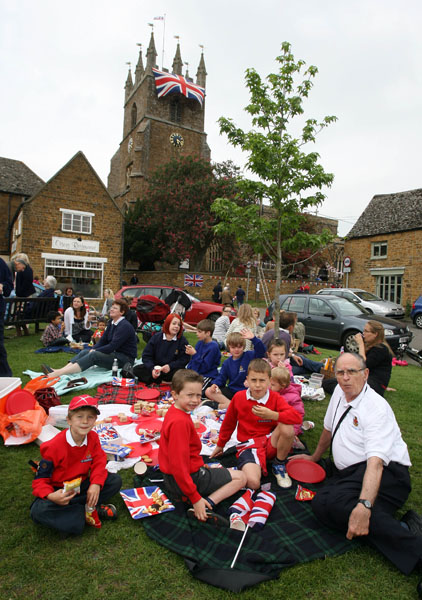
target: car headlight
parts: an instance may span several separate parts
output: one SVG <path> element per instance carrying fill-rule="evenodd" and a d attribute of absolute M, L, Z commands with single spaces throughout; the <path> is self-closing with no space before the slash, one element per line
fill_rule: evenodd
<path fill-rule="evenodd" d="M 384 332 L 385 335 L 388 336 L 392 336 L 394 335 L 394 331 L 390 329 L 385 329 Z"/>

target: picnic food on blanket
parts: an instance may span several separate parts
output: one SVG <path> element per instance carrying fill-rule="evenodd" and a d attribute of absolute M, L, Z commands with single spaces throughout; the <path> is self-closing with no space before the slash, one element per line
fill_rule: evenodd
<path fill-rule="evenodd" d="M 137 427 L 136 431 L 140 437 L 139 441 L 142 443 L 148 443 L 157 440 L 160 436 L 160 431 L 157 429 L 144 429 Z"/>
<path fill-rule="evenodd" d="M 75 491 L 76 493 L 80 493 L 80 486 L 82 481 L 82 477 L 79 477 L 74 479 L 66 481 L 63 482 L 63 493 L 70 491 Z"/>
<path fill-rule="evenodd" d="M 295 498 L 296 500 L 303 501 L 308 501 L 314 499 L 312 498 L 316 495 L 316 491 L 310 490 L 298 484 L 296 493 Z"/>
<path fill-rule="evenodd" d="M 145 416 L 149 416 L 154 412 L 156 408 L 156 404 L 154 402 L 150 402 L 141 400 L 138 400 L 133 406 L 133 412 L 137 414 L 141 414 Z"/>
<path fill-rule="evenodd" d="M 176 509 L 159 487 L 148 486 L 149 487 L 134 488 L 119 491 L 133 519 L 138 519 L 153 516 L 162 513 Z"/>
<path fill-rule="evenodd" d="M 108 440 L 100 440 L 101 446 L 105 453 L 112 455 L 114 460 L 118 461 L 119 460 L 123 460 L 131 453 L 132 449 L 128 446 L 116 443 L 111 442 Z"/>

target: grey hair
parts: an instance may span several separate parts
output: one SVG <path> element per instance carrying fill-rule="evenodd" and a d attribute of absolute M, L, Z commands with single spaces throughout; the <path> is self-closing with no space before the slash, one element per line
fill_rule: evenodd
<path fill-rule="evenodd" d="M 55 277 L 51 276 L 47 276 L 44 280 L 48 283 L 48 287 L 54 289 L 55 289 L 57 285 L 57 281 Z"/>
<path fill-rule="evenodd" d="M 367 368 L 366 363 L 364 359 L 360 354 L 353 352 L 345 352 L 338 357 L 336 361 L 336 365 L 335 372 L 337 369 L 337 363 L 340 358 L 344 356 L 351 356 L 357 359 L 360 365 L 361 370 L 362 369 L 366 369 Z"/>
<path fill-rule="evenodd" d="M 25 267 L 28 266 L 29 263 L 27 262 L 22 258 L 14 258 L 13 261 L 15 263 L 19 263 L 24 265 Z"/>

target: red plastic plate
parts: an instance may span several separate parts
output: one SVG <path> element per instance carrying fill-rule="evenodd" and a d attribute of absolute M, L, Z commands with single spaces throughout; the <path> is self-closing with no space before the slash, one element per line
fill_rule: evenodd
<path fill-rule="evenodd" d="M 139 457 L 145 455 L 149 455 L 152 449 L 152 447 L 150 443 L 141 444 L 140 442 L 131 442 L 133 443 L 125 444 L 127 446 L 132 448 L 132 451 L 128 457 L 131 458 Z"/>
<path fill-rule="evenodd" d="M 12 415 L 20 413 L 27 410 L 33 410 L 35 405 L 35 398 L 28 390 L 15 390 L 10 393 L 7 399 L 5 409 L 7 414 Z"/>
<path fill-rule="evenodd" d="M 156 401 L 160 398 L 160 393 L 158 389 L 153 389 L 145 388 L 135 393 L 135 397 L 139 400 L 142 400 L 150 402 Z"/>
<path fill-rule="evenodd" d="M 295 459 L 287 462 L 287 471 L 290 476 L 297 481 L 305 483 L 318 483 L 324 480 L 326 476 L 324 469 L 316 463 L 305 459 Z"/>

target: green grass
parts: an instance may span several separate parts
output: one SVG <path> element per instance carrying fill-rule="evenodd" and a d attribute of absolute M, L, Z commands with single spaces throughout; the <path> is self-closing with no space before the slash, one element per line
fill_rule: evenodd
<path fill-rule="evenodd" d="M 200 583 L 190 576 L 181 558 L 156 544 L 147 537 L 141 524 L 132 520 L 119 497 L 114 497 L 120 516 L 117 522 L 106 522 L 99 532 L 88 528 L 81 537 L 63 539 L 56 533 L 33 524 L 29 516 L 32 474 L 26 461 L 39 458 L 39 448 L 34 444 L 12 448 L 0 444 L 0 478 L 1 484 L 0 507 L 0 599 L 50 600 L 58 597 L 64 600 L 118 600 L 128 598 L 151 600 L 196 599 L 232 599 L 238 595 Z M 261 597 L 269 600 L 282 598 L 337 599 L 399 599 L 415 597 L 416 575 L 406 578 L 374 550 L 364 547 L 342 556 L 301 565 L 283 571 L 279 579 L 242 592 L 242 597 L 249 600 Z M 422 369 L 410 366 L 406 368 L 394 367 L 391 383 L 399 391 L 385 395 L 396 415 L 409 449 L 413 465 L 411 470 L 413 490 L 405 507 L 422 511 L 422 452 L 420 408 Z M 13 374 L 27 380 L 21 373 L 26 369 L 38 370 L 43 360 L 56 367 L 63 365 L 67 358 L 65 354 L 35 355 L 39 336 L 32 335 L 28 338 L 12 339 L 5 341 Z M 316 429 L 305 434 L 309 447 L 313 449 L 319 437 L 327 404 L 326 400 L 318 403 L 305 402 L 306 417 L 316 423 Z M 133 473 L 132 469 L 122 472 L 123 487 L 133 487 Z M 67 404 L 75 393 L 62 397 L 62 402 Z M 324 356 L 333 355 L 333 349 L 322 351 Z M 195 335 L 189 334 L 190 342 L 195 342 Z"/>

